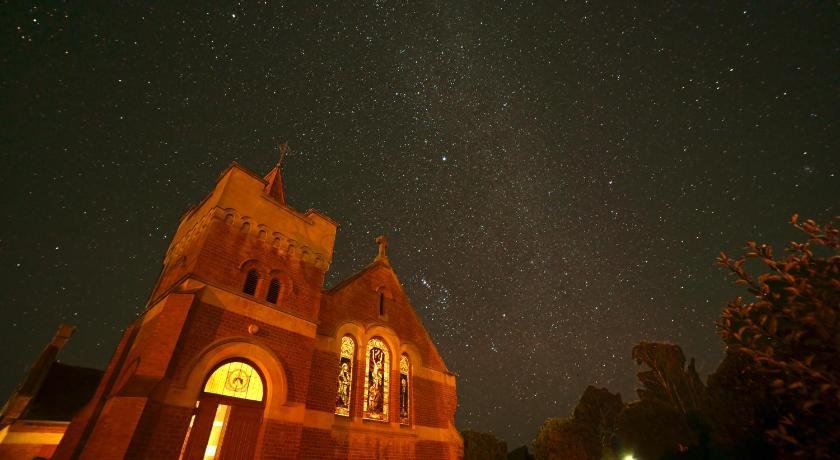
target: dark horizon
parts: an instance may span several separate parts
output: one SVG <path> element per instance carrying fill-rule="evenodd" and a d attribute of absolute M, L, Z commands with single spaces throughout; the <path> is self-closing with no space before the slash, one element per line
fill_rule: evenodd
<path fill-rule="evenodd" d="M 284 160 L 286 198 L 295 209 L 316 208 L 340 223 L 327 287 L 362 269 L 376 254 L 375 235 L 388 235 L 390 260 L 450 370 L 458 375 L 458 428 L 496 433 L 512 449 L 531 440 L 545 418 L 567 416 L 588 384 L 605 387 L 631 401 L 637 386 L 630 351 L 641 339 L 678 343 L 705 379 L 722 360 L 723 346 L 714 324 L 727 300 L 742 293 L 713 262 L 719 251 L 736 252 L 748 240 L 771 243 L 779 249 L 799 235 L 786 223 L 793 212 L 823 222 L 839 214 L 840 148 L 837 77 L 840 73 L 840 8 L 833 4 L 739 3 L 711 6 L 677 2 L 660 6 L 570 5 L 537 7 L 514 3 L 478 6 L 376 2 L 368 6 L 263 5 L 209 10 L 135 3 L 103 11 L 86 5 L 47 6 L 18 4 L 3 6 L 3 153 L 2 194 L 6 224 L 0 232 L 0 276 L 3 286 L 0 396 L 7 397 L 62 321 L 79 326 L 60 361 L 103 369 L 124 329 L 143 310 L 180 216 L 209 193 L 219 173 L 233 160 L 262 175 L 277 161 L 277 143 L 288 141 L 294 153 Z"/>

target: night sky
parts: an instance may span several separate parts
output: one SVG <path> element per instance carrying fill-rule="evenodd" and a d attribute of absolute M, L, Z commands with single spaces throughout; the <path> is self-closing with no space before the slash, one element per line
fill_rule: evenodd
<path fill-rule="evenodd" d="M 288 141 L 294 152 L 284 162 L 287 201 L 298 210 L 318 209 L 340 222 L 328 287 L 365 266 L 376 255 L 375 235 L 387 234 L 392 264 L 450 369 L 458 375 L 458 427 L 495 432 L 513 447 L 531 440 L 546 417 L 568 415 L 588 383 L 603 386 L 634 400 L 635 367 L 629 352 L 642 339 L 672 341 L 696 358 L 701 376 L 712 372 L 723 355 L 713 324 L 726 300 L 740 292 L 713 263 L 718 251 L 736 252 L 749 238 L 780 245 L 798 235 L 786 222 L 793 212 L 822 221 L 840 213 L 840 7 L 834 2 L 678 3 L 631 5 L 567 3 L 377 1 L 366 4 L 252 3 L 215 9 L 185 7 L 180 1 L 154 5 L 81 2 L 56 7 L 12 1 L 1 7 L 0 224 L 0 399 L 6 397 L 62 321 L 79 326 L 61 361 L 103 368 L 125 327 L 143 310 L 180 215 L 210 191 L 219 173 L 233 160 L 262 174 L 276 162 L 278 142 Z"/>

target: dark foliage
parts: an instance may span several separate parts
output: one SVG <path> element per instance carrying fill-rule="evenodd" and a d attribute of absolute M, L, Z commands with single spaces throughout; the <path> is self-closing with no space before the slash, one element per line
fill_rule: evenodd
<path fill-rule="evenodd" d="M 509 452 L 507 456 L 507 460 L 534 460 L 534 458 L 529 451 L 527 446 L 523 445 Z"/>
<path fill-rule="evenodd" d="M 571 419 L 551 419 L 545 422 L 535 443 L 537 458 L 577 458 L 600 459 L 632 453 L 638 459 L 740 459 L 835 458 L 840 452 L 840 231 L 830 224 L 820 226 L 810 220 L 800 224 L 795 214 L 790 223 L 807 235 L 803 242 L 790 242 L 785 258 L 775 259 L 772 247 L 749 242 L 742 257 L 732 259 L 722 252 L 716 263 L 729 270 L 737 283 L 745 286 L 751 297 L 749 302 L 737 297 L 724 308 L 718 326 L 727 350 L 725 359 L 704 385 L 691 361 L 687 364 L 681 348 L 672 344 L 643 341 L 632 350 L 633 359 L 648 368 L 636 374 L 641 385 L 637 392 L 640 400 L 624 405 L 607 391 L 588 387 Z M 770 270 L 755 277 L 744 266 L 750 260 L 758 261 Z"/>
<path fill-rule="evenodd" d="M 599 447 L 591 437 L 589 428 L 569 418 L 550 418 L 543 423 L 533 444 L 535 457 L 539 460 L 585 460 L 596 458 Z"/>
<path fill-rule="evenodd" d="M 776 407 L 777 416 L 773 421 L 775 425 L 765 433 L 783 456 L 806 458 L 830 458 L 840 452 L 840 232 L 830 224 L 820 226 L 810 219 L 801 224 L 795 214 L 791 220 L 792 225 L 806 234 L 805 242 L 790 242 L 785 258 L 775 259 L 772 247 L 748 242 L 743 255 L 733 260 L 722 252 L 717 261 L 719 265 L 728 269 L 737 283 L 745 286 L 753 298 L 747 303 L 739 297 L 725 306 L 719 325 L 719 331 L 728 349 L 742 353 L 749 358 L 746 366 L 760 375 L 763 387 L 772 397 L 769 403 Z M 756 277 L 744 267 L 746 260 L 759 260 L 770 270 Z"/>
<path fill-rule="evenodd" d="M 461 433 L 464 441 L 464 460 L 506 460 L 507 456 L 507 444 L 497 438 L 491 433 L 486 433 L 466 430 Z"/>

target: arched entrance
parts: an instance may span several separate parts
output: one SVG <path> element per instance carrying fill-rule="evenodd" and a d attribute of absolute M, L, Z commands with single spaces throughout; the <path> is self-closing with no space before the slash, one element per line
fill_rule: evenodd
<path fill-rule="evenodd" d="M 181 458 L 188 460 L 201 460 L 220 459 L 225 460 L 253 458 L 265 403 L 264 394 L 264 380 L 255 367 L 248 363 L 240 360 L 231 360 L 218 365 L 207 379 L 198 401 L 194 415 L 189 428 Z"/>

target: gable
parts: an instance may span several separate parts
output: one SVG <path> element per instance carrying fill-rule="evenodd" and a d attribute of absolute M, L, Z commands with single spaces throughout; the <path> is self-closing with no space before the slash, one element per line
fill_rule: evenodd
<path fill-rule="evenodd" d="M 320 312 L 318 334 L 332 336 L 340 325 L 350 322 L 361 323 L 367 328 L 376 325 L 384 326 L 393 330 L 404 344 L 409 344 L 417 349 L 425 367 L 448 373 L 445 365 L 427 331 L 405 292 L 396 274 L 386 261 L 376 261 L 358 273 L 323 294 Z M 385 313 L 380 316 L 380 306 Z"/>

